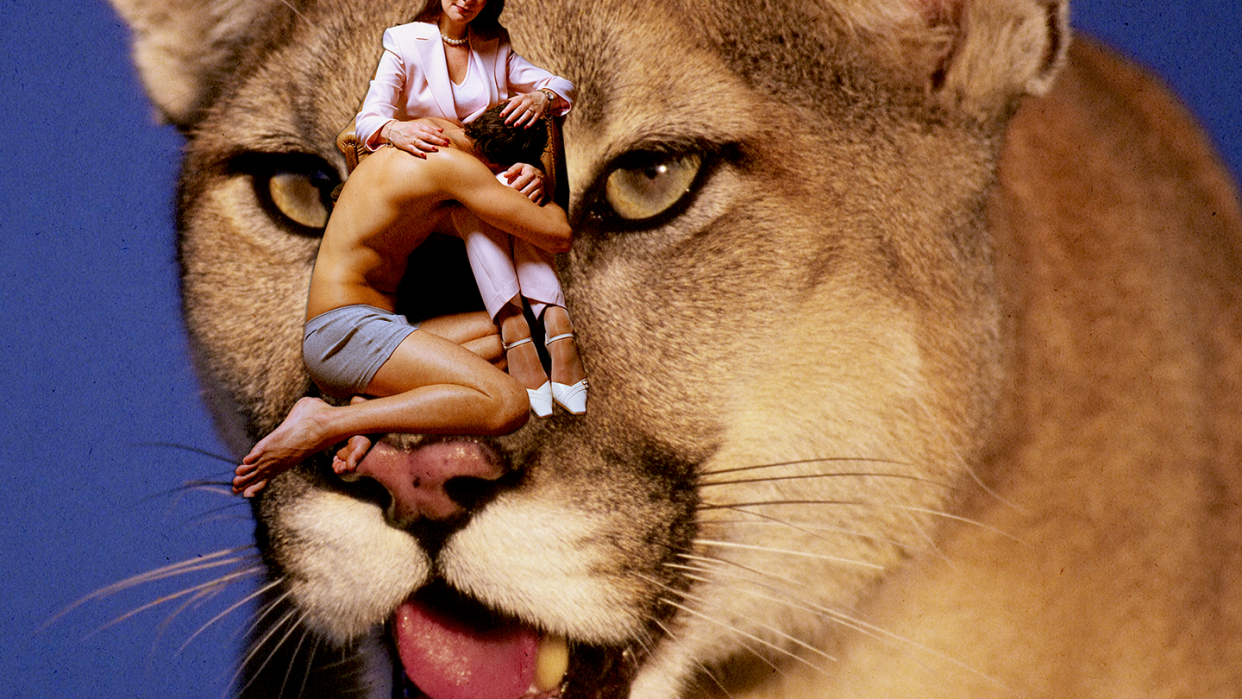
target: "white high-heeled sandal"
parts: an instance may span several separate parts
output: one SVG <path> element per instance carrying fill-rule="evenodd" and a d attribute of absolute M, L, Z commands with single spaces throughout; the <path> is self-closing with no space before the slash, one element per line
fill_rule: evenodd
<path fill-rule="evenodd" d="M 548 418 L 553 412 L 554 389 L 550 380 L 545 382 L 537 389 L 526 388 L 532 412 L 539 418 Z M 532 338 L 529 337 L 515 341 L 512 345 L 501 342 L 506 353 L 511 349 L 532 342 Z"/>
<path fill-rule="evenodd" d="M 551 395 L 555 402 L 573 415 L 581 415 L 585 413 L 586 409 L 588 386 L 586 377 L 572 385 L 564 385 L 551 380 Z M 569 332 L 545 338 L 545 346 L 549 346 L 553 341 L 576 338 L 573 332 Z"/>

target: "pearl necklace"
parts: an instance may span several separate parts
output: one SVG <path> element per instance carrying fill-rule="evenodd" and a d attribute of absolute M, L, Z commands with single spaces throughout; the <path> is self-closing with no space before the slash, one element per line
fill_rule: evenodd
<path fill-rule="evenodd" d="M 469 40 L 468 35 L 460 39 L 452 39 L 444 35 L 442 35 L 443 42 L 452 46 L 461 46 L 467 44 Z"/>

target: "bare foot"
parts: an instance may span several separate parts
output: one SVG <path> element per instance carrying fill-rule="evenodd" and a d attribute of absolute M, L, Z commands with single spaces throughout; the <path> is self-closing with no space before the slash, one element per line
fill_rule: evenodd
<path fill-rule="evenodd" d="M 368 437 L 361 435 L 355 435 L 349 439 L 345 446 L 338 450 L 334 456 L 332 466 L 335 473 L 341 475 L 355 472 L 360 462 L 370 450 L 372 443 Z"/>
<path fill-rule="evenodd" d="M 565 385 L 572 385 L 587 377 L 579 354 L 575 338 L 571 337 L 555 341 L 547 346 L 552 362 L 551 380 L 555 382 Z M 559 306 L 548 306 L 543 314 L 546 337 L 552 337 L 573 332 L 573 326 L 565 309 Z"/>
<path fill-rule="evenodd" d="M 348 440 L 345 446 L 338 450 L 334 456 L 332 466 L 335 473 L 339 475 L 355 472 L 359 463 L 370 449 L 372 445 L 370 438 L 364 435 L 355 435 Z M 350 404 L 355 405 L 365 402 L 367 398 L 361 395 L 356 395 L 351 398 Z"/>
<path fill-rule="evenodd" d="M 256 444 L 237 467 L 232 484 L 234 493 L 251 497 L 262 489 L 270 479 L 326 447 L 321 424 L 323 415 L 334 408 L 318 398 L 304 397 L 298 401 L 279 427 Z"/>

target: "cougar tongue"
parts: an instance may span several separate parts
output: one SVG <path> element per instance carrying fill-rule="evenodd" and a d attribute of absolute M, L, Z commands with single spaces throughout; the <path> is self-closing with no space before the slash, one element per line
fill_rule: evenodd
<path fill-rule="evenodd" d="M 538 631 L 515 622 L 490 620 L 474 622 L 452 617 L 416 598 L 402 604 L 397 610 L 394 621 L 397 649 L 408 678 L 431 699 L 519 699 L 528 691 L 534 677 L 539 641 Z"/>

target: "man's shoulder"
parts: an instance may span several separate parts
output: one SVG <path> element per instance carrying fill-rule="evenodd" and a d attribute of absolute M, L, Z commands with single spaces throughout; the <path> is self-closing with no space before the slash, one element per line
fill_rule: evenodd
<path fill-rule="evenodd" d="M 463 184 L 468 183 L 473 184 L 473 180 L 486 178 L 490 179 L 494 178 L 489 169 L 476 157 L 470 153 L 454 147 L 442 147 L 439 151 L 429 156 L 426 162 L 427 166 L 438 174 L 443 173 L 452 175 L 447 184 L 452 185 L 461 179 Z"/>

